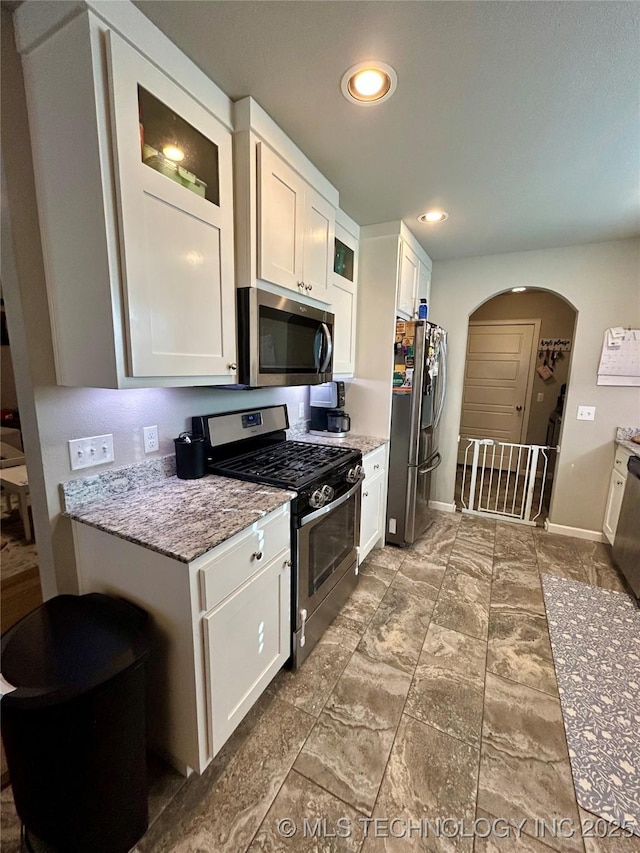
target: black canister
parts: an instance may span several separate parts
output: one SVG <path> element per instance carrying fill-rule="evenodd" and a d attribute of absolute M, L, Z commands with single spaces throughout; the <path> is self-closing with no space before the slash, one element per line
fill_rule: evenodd
<path fill-rule="evenodd" d="M 195 479 L 206 475 L 206 453 L 204 437 L 187 432 L 182 432 L 178 438 L 174 439 L 176 458 L 176 474 L 179 479 Z"/>

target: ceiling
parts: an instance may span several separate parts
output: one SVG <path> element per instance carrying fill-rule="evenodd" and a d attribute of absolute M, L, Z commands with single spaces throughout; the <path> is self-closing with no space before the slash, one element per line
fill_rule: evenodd
<path fill-rule="evenodd" d="M 630 237 L 640 233 L 640 117 L 638 82 L 640 78 L 640 4 L 632 2 L 468 2 L 330 0 L 205 0 L 139 0 L 136 5 L 234 100 L 251 94 L 340 192 L 341 207 L 361 225 L 403 219 L 434 260 L 545 248 Z M 346 102 L 340 91 L 340 77 L 349 66 L 371 58 L 388 62 L 398 73 L 398 88 L 391 100 L 366 108 Z M 449 211 L 450 219 L 443 224 L 421 225 L 416 215 L 434 206 Z"/>

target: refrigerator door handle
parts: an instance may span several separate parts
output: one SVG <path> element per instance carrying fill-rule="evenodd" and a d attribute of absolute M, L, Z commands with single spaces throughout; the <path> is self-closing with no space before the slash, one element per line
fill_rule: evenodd
<path fill-rule="evenodd" d="M 438 426 L 444 407 L 446 391 L 446 382 L 447 376 L 446 367 L 447 359 L 446 336 L 444 332 L 441 343 L 441 373 L 438 384 L 440 387 L 440 398 L 438 408 L 434 420 L 434 430 Z"/>
<path fill-rule="evenodd" d="M 435 452 L 437 453 L 429 459 L 424 465 L 419 467 L 417 473 L 420 475 L 429 473 L 437 468 L 441 463 L 441 456 L 439 452 Z"/>

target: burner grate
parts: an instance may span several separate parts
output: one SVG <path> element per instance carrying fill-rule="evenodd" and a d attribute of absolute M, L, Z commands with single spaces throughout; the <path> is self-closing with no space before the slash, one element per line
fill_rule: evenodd
<path fill-rule="evenodd" d="M 250 453 L 217 465 L 215 470 L 230 476 L 249 477 L 284 485 L 295 485 L 317 475 L 328 468 L 334 467 L 344 458 L 354 454 L 354 449 L 310 444 L 292 441 L 287 441 L 268 448 Z"/>

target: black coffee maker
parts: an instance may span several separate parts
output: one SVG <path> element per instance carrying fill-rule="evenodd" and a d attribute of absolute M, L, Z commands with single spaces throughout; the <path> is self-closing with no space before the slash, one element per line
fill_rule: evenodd
<path fill-rule="evenodd" d="M 310 387 L 310 412 L 311 416 L 310 433 L 322 435 L 330 434 L 336 437 L 343 437 L 350 431 L 350 417 L 343 409 L 345 402 L 345 383 L 341 381 L 332 381 Z"/>

